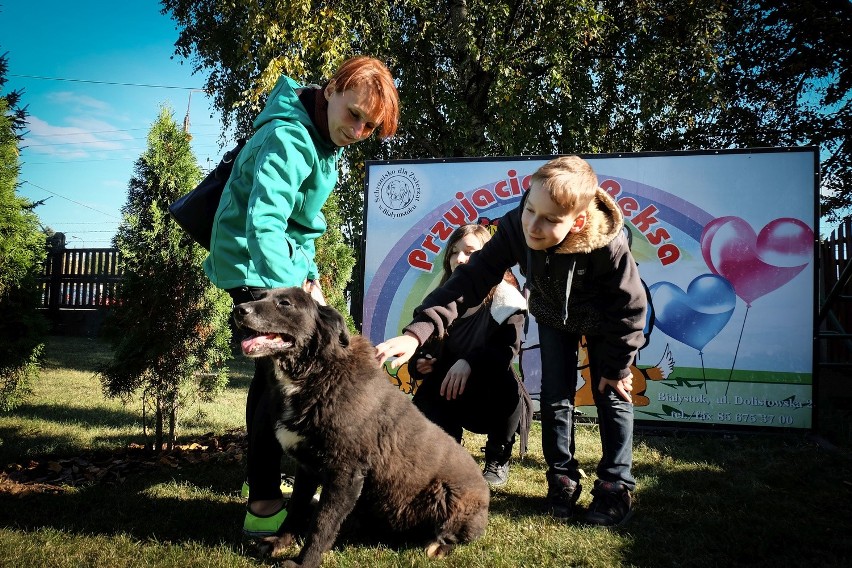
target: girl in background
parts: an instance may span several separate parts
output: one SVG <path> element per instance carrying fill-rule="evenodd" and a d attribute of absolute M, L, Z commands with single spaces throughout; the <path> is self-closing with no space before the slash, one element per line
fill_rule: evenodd
<path fill-rule="evenodd" d="M 463 429 L 486 435 L 484 477 L 491 487 L 499 487 L 507 482 L 510 457 L 517 433 L 521 436 L 521 456 L 525 453 L 532 412 L 532 404 L 526 389 L 514 370 L 513 361 L 519 352 L 527 305 L 511 270 L 507 270 L 501 283 L 494 287 L 482 303 L 469 309 L 456 320 L 445 336 L 428 342 L 414 357 L 414 368 L 409 370 L 414 378 L 422 381 L 412 401 L 426 416 L 461 443 Z M 447 241 L 440 284 L 444 284 L 457 267 L 466 263 L 492 236 L 485 226 L 472 224 L 462 226 L 455 230 Z"/>

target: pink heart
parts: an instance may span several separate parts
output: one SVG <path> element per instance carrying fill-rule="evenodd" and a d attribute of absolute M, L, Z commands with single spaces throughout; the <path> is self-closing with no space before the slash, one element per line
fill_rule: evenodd
<path fill-rule="evenodd" d="M 703 258 L 711 271 L 726 278 L 734 287 L 736 294 L 750 306 L 754 300 L 781 287 L 801 272 L 809 263 L 814 253 L 813 230 L 800 220 L 791 218 L 780 218 L 769 222 L 757 236 L 751 226 L 742 217 L 726 216 L 714 219 L 704 227 L 700 241 Z"/>

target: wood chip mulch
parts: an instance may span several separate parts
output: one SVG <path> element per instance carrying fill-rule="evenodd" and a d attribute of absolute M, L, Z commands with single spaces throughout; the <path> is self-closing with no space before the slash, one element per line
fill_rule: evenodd
<path fill-rule="evenodd" d="M 44 456 L 31 459 L 24 463 L 8 464 L 0 473 L 0 495 L 9 495 L 21 497 L 33 494 L 61 494 L 75 488 L 103 483 L 121 483 L 129 476 L 157 469 L 169 468 L 178 469 L 185 466 L 207 463 L 238 463 L 242 461 L 245 450 L 245 431 L 236 430 L 219 435 L 209 433 L 190 443 L 177 445 L 170 451 L 153 452 L 138 444 L 131 444 L 126 448 L 114 451 L 94 451 L 71 457 Z"/>

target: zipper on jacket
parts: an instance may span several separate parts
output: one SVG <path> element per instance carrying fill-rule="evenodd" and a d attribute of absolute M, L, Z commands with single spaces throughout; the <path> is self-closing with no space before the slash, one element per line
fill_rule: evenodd
<path fill-rule="evenodd" d="M 567 325 L 568 313 L 568 303 L 570 296 L 574 275 L 577 263 L 577 256 L 573 254 L 571 256 L 571 261 L 569 271 L 566 278 L 565 297 L 562 314 L 563 326 Z"/>

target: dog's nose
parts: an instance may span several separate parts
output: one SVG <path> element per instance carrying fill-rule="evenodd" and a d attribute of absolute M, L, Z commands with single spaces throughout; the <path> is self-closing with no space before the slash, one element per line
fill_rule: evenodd
<path fill-rule="evenodd" d="M 244 316 L 248 315 L 253 312 L 253 308 L 247 304 L 242 304 L 235 306 L 233 312 L 235 316 Z"/>

